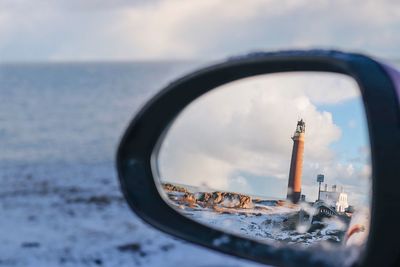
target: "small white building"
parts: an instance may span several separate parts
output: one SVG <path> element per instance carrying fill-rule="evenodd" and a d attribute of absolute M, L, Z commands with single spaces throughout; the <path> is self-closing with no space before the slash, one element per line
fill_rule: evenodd
<path fill-rule="evenodd" d="M 345 212 L 345 209 L 349 207 L 347 196 L 347 194 L 343 192 L 342 188 L 339 192 L 337 189 L 336 185 L 333 185 L 331 191 L 329 191 L 326 184 L 325 185 L 325 190 L 321 190 L 320 193 L 320 200 L 325 202 L 328 205 L 334 208 L 338 212 Z"/>

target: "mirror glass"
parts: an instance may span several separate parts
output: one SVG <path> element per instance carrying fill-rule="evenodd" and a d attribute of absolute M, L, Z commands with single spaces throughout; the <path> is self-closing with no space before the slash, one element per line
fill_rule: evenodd
<path fill-rule="evenodd" d="M 205 94 L 187 106 L 175 120 L 162 141 L 158 155 L 156 175 L 160 190 L 166 201 L 183 215 L 208 226 L 263 242 L 274 242 L 308 246 L 326 244 L 333 247 L 352 246 L 362 246 L 367 239 L 370 219 L 371 163 L 367 125 L 358 85 L 352 78 L 341 74 L 322 72 L 287 72 L 256 76 L 228 83 Z"/>

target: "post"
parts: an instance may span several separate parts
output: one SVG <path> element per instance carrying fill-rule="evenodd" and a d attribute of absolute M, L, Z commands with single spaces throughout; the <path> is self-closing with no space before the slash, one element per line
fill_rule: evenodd
<path fill-rule="evenodd" d="M 321 185 L 322 182 L 324 182 L 324 175 L 322 174 L 318 174 L 317 177 L 317 181 L 319 184 L 318 198 L 317 201 L 321 200 L 320 199 Z"/>
<path fill-rule="evenodd" d="M 317 199 L 319 202 L 320 198 L 321 184 L 321 180 L 319 183 L 318 199 Z"/>

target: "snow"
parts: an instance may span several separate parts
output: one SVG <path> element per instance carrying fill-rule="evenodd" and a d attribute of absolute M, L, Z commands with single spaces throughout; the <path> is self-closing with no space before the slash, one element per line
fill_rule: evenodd
<path fill-rule="evenodd" d="M 196 189 L 189 192 L 186 187 L 186 193 L 175 191 L 168 186 L 165 193 L 165 198 L 173 208 L 187 217 L 205 225 L 226 232 L 280 247 L 283 245 L 295 247 L 300 251 L 314 249 L 312 260 L 321 260 L 334 266 L 352 266 L 362 255 L 366 238 L 368 234 L 368 230 L 357 231 L 365 227 L 368 227 L 369 217 L 369 210 L 360 210 L 354 214 L 355 218 L 350 222 L 350 226 L 354 225 L 357 230 L 348 240 L 346 233 L 349 227 L 344 218 L 335 216 L 329 217 L 320 217 L 315 206 L 308 203 L 293 204 L 282 201 L 277 201 L 266 199 L 253 200 L 251 205 L 246 205 L 247 208 L 241 208 L 237 204 L 231 203 L 230 199 L 236 199 L 229 192 L 225 199 L 220 199 L 221 192 L 206 191 L 210 195 L 215 196 L 213 200 L 201 197 L 191 198 L 192 191 L 199 196 L 205 195 Z M 230 241 L 228 236 L 222 236 L 214 241 L 215 247 Z M 306 214 L 317 215 L 314 220 Z"/>
<path fill-rule="evenodd" d="M 277 214 L 268 216 L 268 221 L 262 213 L 246 214 L 252 211 L 245 211 L 237 210 L 241 214 L 234 213 L 228 214 L 224 213 L 220 214 L 213 211 L 192 211 L 192 213 L 185 213 L 191 218 L 196 221 L 201 222 L 206 225 L 236 234 L 242 235 L 248 238 L 256 239 L 263 242 L 270 241 L 287 239 L 287 233 L 286 233 L 275 226 L 288 217 L 285 213 Z"/>
<path fill-rule="evenodd" d="M 321 224 L 312 228 L 312 216 L 307 217 L 299 222 L 299 212 L 315 215 L 316 209 L 308 203 L 302 203 L 298 205 L 270 200 L 266 199 L 253 202 L 250 208 L 237 208 L 227 199 L 223 199 L 219 204 L 212 206 L 207 205 L 203 207 L 202 201 L 195 204 L 191 202 L 185 202 L 184 193 L 173 191 L 168 192 L 169 203 L 182 214 L 190 218 L 207 226 L 211 227 L 265 243 L 274 244 L 280 243 L 287 244 L 299 244 L 303 246 L 315 245 L 322 241 L 332 241 L 336 244 L 329 244 L 335 249 L 343 243 L 339 236 L 343 235 L 346 231 L 347 225 L 341 220 L 335 217 L 325 218 L 320 222 L 313 222 Z"/>
<path fill-rule="evenodd" d="M 3 168 L 0 191 L 0 227 L 2 231 L 0 251 L 0 266 L 189 266 L 261 266 L 257 264 L 221 254 L 174 238 L 158 231 L 143 223 L 129 209 L 120 192 L 113 164 L 89 164 L 76 165 L 55 164 L 51 165 L 20 166 L 16 168 Z"/>
<path fill-rule="evenodd" d="M 158 231 L 145 224 L 129 210 L 120 192 L 113 163 L 76 164 L 53 163 L 6 167 L 2 168 L 0 194 L 0 227 L 2 230 L 0 252 L 0 266 L 189 266 L 262 266 L 255 263 L 224 255 L 174 238 Z M 274 234 L 273 238 L 300 240 L 305 235 L 279 231 L 274 231 L 273 222 L 282 220 L 287 212 L 294 211 L 285 207 L 279 207 L 280 215 L 272 216 L 269 224 L 265 224 L 265 217 L 253 215 L 254 209 L 237 210 L 240 214 L 221 214 L 210 211 L 199 212 L 186 210 L 207 224 L 219 225 L 226 229 L 236 229 L 260 240 L 271 237 L 267 234 Z M 256 211 L 265 214 L 277 213 L 276 209 Z M 222 244 L 227 241 L 222 236 L 215 244 Z M 316 237 L 310 236 L 310 240 Z"/>

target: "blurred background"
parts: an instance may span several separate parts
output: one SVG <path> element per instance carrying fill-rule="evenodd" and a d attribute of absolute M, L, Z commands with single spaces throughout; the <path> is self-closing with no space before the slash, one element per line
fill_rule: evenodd
<path fill-rule="evenodd" d="M 125 128 L 141 105 L 170 81 L 201 66 L 223 60 L 227 57 L 250 52 L 289 49 L 327 48 L 365 53 L 398 65 L 400 36 L 400 5 L 395 1 L 341 1 L 295 1 L 114 1 L 54 1 L 0 0 L 0 230 L 0 266 L 187 266 L 258 266 L 252 263 L 219 254 L 164 235 L 142 223 L 128 208 L 119 190 L 114 163 L 116 147 Z"/>

